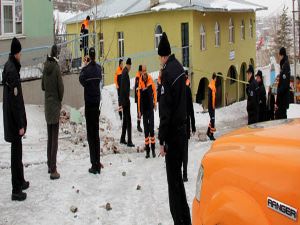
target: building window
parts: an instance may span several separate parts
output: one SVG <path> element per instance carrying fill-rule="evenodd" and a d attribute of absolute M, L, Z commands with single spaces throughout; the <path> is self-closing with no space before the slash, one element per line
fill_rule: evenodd
<path fill-rule="evenodd" d="M 99 40 L 100 53 L 100 57 L 104 57 L 104 42 L 103 33 L 100 33 Z"/>
<path fill-rule="evenodd" d="M 254 35 L 252 34 L 254 33 L 253 30 L 253 21 L 254 20 L 250 19 L 249 30 L 250 28 L 250 36 L 252 39 Z"/>
<path fill-rule="evenodd" d="M 201 25 L 200 30 L 200 50 L 202 51 L 206 50 L 206 38 L 205 27 L 204 29 L 203 25 Z"/>
<path fill-rule="evenodd" d="M 120 58 L 124 57 L 124 32 L 119 32 L 117 33 L 118 37 L 118 57 Z"/>
<path fill-rule="evenodd" d="M 162 27 L 159 25 L 157 25 L 155 29 L 155 49 L 158 50 L 158 48 L 160 41 L 162 37 L 162 32 L 163 34 Z"/>
<path fill-rule="evenodd" d="M 0 0 L 0 36 L 11 36 L 17 34 L 22 34 L 23 32 L 23 15 L 22 11 L 23 5 L 22 6 L 23 1 L 21 0 Z"/>
<path fill-rule="evenodd" d="M 232 43 L 230 44 L 234 43 L 235 40 L 234 39 L 235 34 L 234 29 L 234 24 L 232 18 L 230 18 L 229 25 L 229 43 Z"/>
<path fill-rule="evenodd" d="M 241 22 L 241 39 L 244 40 L 245 40 L 245 24 L 243 19 Z"/>
<path fill-rule="evenodd" d="M 220 35 L 220 26 L 218 22 L 216 22 L 215 27 L 215 47 L 220 47 L 221 42 Z"/>

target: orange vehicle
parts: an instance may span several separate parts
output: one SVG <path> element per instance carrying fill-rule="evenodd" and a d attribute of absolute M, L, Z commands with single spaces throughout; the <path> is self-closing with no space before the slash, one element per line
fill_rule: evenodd
<path fill-rule="evenodd" d="M 192 215 L 193 225 L 293 225 L 300 224 L 298 213 L 300 206 L 300 119 L 293 120 L 283 120 L 260 123 L 237 130 L 218 139 L 204 157 L 198 175 L 196 189 L 196 196 L 193 202 L 193 211 Z"/>

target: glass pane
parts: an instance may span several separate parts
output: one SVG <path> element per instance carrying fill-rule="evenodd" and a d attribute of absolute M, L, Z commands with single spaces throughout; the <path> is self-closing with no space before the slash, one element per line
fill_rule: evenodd
<path fill-rule="evenodd" d="M 4 9 L 4 13 L 3 11 L 4 19 L 4 33 L 13 33 L 13 7 L 11 6 L 5 6 L 3 7 Z"/>
<path fill-rule="evenodd" d="M 22 34 L 22 23 L 23 19 L 22 14 L 22 0 L 15 0 L 15 13 L 16 29 L 16 34 Z"/>

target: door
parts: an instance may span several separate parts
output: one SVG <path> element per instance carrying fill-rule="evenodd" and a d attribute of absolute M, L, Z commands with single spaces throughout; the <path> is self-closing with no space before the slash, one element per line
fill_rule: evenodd
<path fill-rule="evenodd" d="M 182 46 L 182 63 L 184 67 L 189 67 L 189 24 L 187 23 L 183 23 L 181 24 L 181 28 Z"/>

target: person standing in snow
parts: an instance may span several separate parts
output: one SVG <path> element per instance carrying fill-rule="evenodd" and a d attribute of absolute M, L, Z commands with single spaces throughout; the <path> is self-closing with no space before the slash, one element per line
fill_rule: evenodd
<path fill-rule="evenodd" d="M 181 170 L 183 159 L 185 144 L 187 139 L 186 128 L 187 111 L 186 100 L 186 92 L 185 73 L 183 67 L 171 52 L 170 44 L 166 34 L 164 31 L 158 49 L 158 53 L 162 67 L 161 78 L 161 92 L 159 106 L 160 123 L 159 128 L 160 154 L 162 157 L 166 156 L 166 167 L 168 186 L 170 210 L 173 218 L 174 224 L 179 224 L 190 225 L 191 223 L 190 210 L 187 202 L 185 189 Z"/>
<path fill-rule="evenodd" d="M 120 101 L 120 92 L 121 80 L 123 68 L 123 59 L 119 59 L 119 65 L 115 73 L 114 80 L 115 85 L 117 89 L 118 99 L 119 108 L 118 108 L 120 119 L 121 121 L 122 119 L 122 113 Z"/>
<path fill-rule="evenodd" d="M 258 122 L 261 122 L 266 121 L 266 92 L 263 80 L 262 70 L 261 72 L 259 69 L 255 77 L 258 84 L 259 89 L 258 89 L 259 107 L 259 111 Z"/>
<path fill-rule="evenodd" d="M 88 31 L 85 27 L 85 24 L 82 24 L 80 34 L 80 51 L 84 50 L 82 51 L 84 51 L 84 56 L 87 56 L 88 54 Z"/>
<path fill-rule="evenodd" d="M 290 82 L 290 75 L 291 73 L 289 61 L 288 57 L 286 53 L 286 48 L 282 47 L 279 52 L 280 64 L 280 68 L 279 81 L 277 90 L 277 94 L 275 108 L 275 118 L 278 119 L 287 119 L 287 110 L 289 107 L 289 98 L 290 92 L 289 94 Z"/>
<path fill-rule="evenodd" d="M 12 188 L 12 192 L 11 199 L 14 201 L 21 201 L 26 200 L 27 194 L 22 191 L 29 188 L 29 182 L 24 180 L 24 170 L 22 160 L 22 137 L 25 135 L 27 127 L 27 121 L 22 89 L 20 77 L 20 72 L 21 66 L 20 62 L 22 49 L 21 44 L 17 38 L 13 38 L 11 45 L 11 49 L 8 61 L 6 63 L 2 74 L 3 92 L 3 109 L 4 135 L 5 141 L 11 143 L 11 160 Z"/>
<path fill-rule="evenodd" d="M 42 79 L 42 90 L 45 91 L 45 116 L 47 124 L 48 141 L 47 142 L 47 157 L 48 173 L 50 173 L 50 179 L 59 179 L 60 175 L 57 171 L 56 162 L 58 146 L 59 124 L 60 114 L 61 108 L 64 92 L 64 87 L 59 65 L 57 57 L 58 55 L 58 49 L 56 45 L 53 45 L 51 51 L 51 55 L 47 57 L 44 67 Z"/>
<path fill-rule="evenodd" d="M 141 79 L 142 73 L 142 65 L 139 65 L 139 69 L 137 73 L 136 72 L 135 83 L 135 102 L 137 105 L 137 112 L 138 116 L 137 121 L 137 129 L 139 132 L 143 132 L 142 128 L 141 127 L 141 117 L 139 116 L 138 103 L 138 91 L 139 83 Z"/>
<path fill-rule="evenodd" d="M 267 108 L 267 116 L 266 120 L 268 121 L 270 120 L 274 120 L 274 114 L 275 108 L 274 110 L 275 104 L 275 97 L 273 93 L 272 92 L 272 87 L 269 87 L 268 93 Z"/>
<path fill-rule="evenodd" d="M 96 57 L 96 53 L 94 48 L 90 48 L 89 52 L 90 62 L 86 59 L 82 70 L 80 74 L 79 80 L 81 84 L 84 88 L 85 110 L 86 125 L 87 133 L 87 138 L 89 146 L 90 156 L 90 160 L 92 165 L 88 172 L 94 174 L 100 174 L 101 170 L 100 157 L 100 148 L 99 125 L 99 120 L 100 112 L 99 108 L 100 104 L 100 83 L 102 79 L 102 72 L 101 68 L 95 61 Z"/>
<path fill-rule="evenodd" d="M 156 87 L 150 74 L 147 73 L 147 71 L 146 66 L 142 66 L 142 75 L 138 88 L 138 113 L 139 117 L 143 117 L 144 132 L 145 136 L 145 140 L 146 158 L 150 158 L 150 143 L 151 145 L 152 155 L 154 159 L 156 157 L 155 148 L 155 144 L 154 121 L 154 109 L 156 110 L 157 106 L 156 105 L 157 94 L 156 93 Z"/>
<path fill-rule="evenodd" d="M 208 87 L 208 109 L 210 118 L 210 122 L 207 131 L 207 136 L 208 136 L 210 140 L 214 141 L 215 140 L 214 133 L 216 132 L 215 123 L 215 114 L 216 96 L 216 79 L 217 77 L 215 73 L 213 73 L 211 82 L 210 83 Z"/>
<path fill-rule="evenodd" d="M 187 120 L 186 126 L 187 128 L 187 139 L 185 144 L 183 160 L 183 181 L 186 182 L 188 181 L 187 171 L 188 159 L 188 148 L 189 140 L 191 137 L 191 130 L 193 134 L 196 132 L 195 121 L 194 110 L 193 103 L 192 94 L 190 86 L 190 81 L 188 78 L 188 71 L 185 71 L 186 79 L 186 92 Z"/>
<path fill-rule="evenodd" d="M 254 77 L 254 70 L 252 65 L 249 65 L 249 67 L 246 73 L 247 73 L 248 83 L 246 89 L 247 97 L 248 95 L 247 102 L 248 121 L 248 125 L 250 125 L 258 122 L 259 108 L 259 103 L 258 92 L 259 88 L 257 83 Z"/>
<path fill-rule="evenodd" d="M 120 101 L 123 113 L 123 121 L 122 132 L 120 142 L 122 144 L 127 144 L 128 147 L 135 147 L 135 146 L 132 142 L 132 125 L 131 121 L 130 102 L 130 84 L 129 71 L 130 73 L 132 63 L 131 62 L 131 58 L 127 58 L 126 65 L 122 72 L 121 78 L 120 95 Z M 125 139 L 126 133 L 127 131 L 128 138 L 127 143 Z"/>

